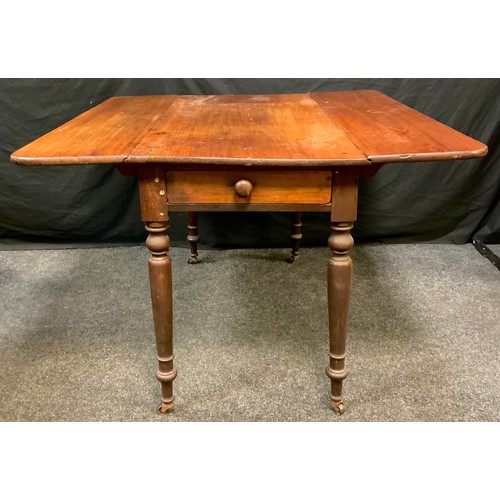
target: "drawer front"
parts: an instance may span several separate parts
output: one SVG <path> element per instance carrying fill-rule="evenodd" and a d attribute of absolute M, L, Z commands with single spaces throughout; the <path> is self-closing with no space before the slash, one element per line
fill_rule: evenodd
<path fill-rule="evenodd" d="M 227 172 L 215 171 L 193 172 L 181 172 L 169 171 L 166 175 L 167 201 L 172 204 L 328 204 L 331 199 L 331 188 L 332 176 L 330 171 L 298 172 Z"/>

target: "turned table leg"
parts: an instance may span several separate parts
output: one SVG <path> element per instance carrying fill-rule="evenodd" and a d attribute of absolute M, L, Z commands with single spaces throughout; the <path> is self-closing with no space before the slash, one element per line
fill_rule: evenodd
<path fill-rule="evenodd" d="M 286 260 L 288 263 L 292 263 L 298 259 L 300 248 L 300 244 L 302 237 L 301 229 L 302 225 L 302 212 L 294 212 L 292 215 L 292 235 L 291 233 L 292 245 L 291 256 Z"/>
<path fill-rule="evenodd" d="M 352 261 L 349 254 L 354 242 L 350 232 L 353 226 L 351 222 L 333 222 L 331 226 L 331 234 L 328 241 L 332 254 L 328 263 L 328 299 L 330 347 L 329 352 L 330 362 L 326 372 L 331 381 L 331 406 L 339 414 L 344 413 L 344 404 L 342 398 L 342 382 L 347 376 L 345 365 L 347 324 L 351 288 L 352 272 Z"/>
<path fill-rule="evenodd" d="M 150 222 L 145 225 L 149 235 L 145 243 L 150 252 L 149 262 L 149 274 L 154 324 L 157 348 L 157 358 L 159 366 L 156 376 L 162 387 L 162 401 L 158 411 L 165 413 L 174 408 L 173 383 L 177 373 L 173 365 L 173 339 L 172 316 L 172 281 L 171 260 L 169 255 L 170 239 L 166 233 L 168 226 L 168 222 Z"/>
<path fill-rule="evenodd" d="M 331 391 L 330 395 L 331 407 L 339 414 L 344 413 L 344 403 L 342 399 L 342 389 L 343 381 L 347 376 L 345 364 L 347 328 L 352 277 L 352 261 L 350 255 L 354 242 L 350 232 L 357 217 L 358 173 L 339 169 L 332 172 L 332 185 L 331 232 L 328 241 L 328 245 L 332 253 L 328 263 L 328 297 L 329 331 L 330 346 L 329 351 L 329 365 L 326 372 L 331 381 Z"/>
<path fill-rule="evenodd" d="M 198 260 L 198 256 L 197 245 L 199 240 L 198 231 L 198 216 L 197 212 L 188 212 L 188 233 L 187 240 L 190 244 L 191 249 L 191 253 L 187 263 L 192 264 L 196 264 Z"/>

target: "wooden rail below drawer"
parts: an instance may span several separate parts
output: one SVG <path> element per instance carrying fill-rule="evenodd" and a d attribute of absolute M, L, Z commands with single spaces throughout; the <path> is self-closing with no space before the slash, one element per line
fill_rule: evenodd
<path fill-rule="evenodd" d="M 225 203 L 227 204 L 168 204 L 168 211 L 171 212 L 331 212 L 331 204 L 259 204 L 255 203 L 241 204 Z"/>

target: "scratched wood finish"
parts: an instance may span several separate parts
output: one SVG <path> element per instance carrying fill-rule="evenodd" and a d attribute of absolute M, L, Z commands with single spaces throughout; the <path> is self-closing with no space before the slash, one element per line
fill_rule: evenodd
<path fill-rule="evenodd" d="M 117 163 L 124 162 L 132 149 L 150 130 L 158 118 L 166 113 L 176 96 L 158 96 L 153 99 L 148 96 L 136 96 L 134 97 L 115 97 L 109 99 L 15 152 L 11 158 L 14 163 L 29 165 L 101 164 L 106 163 Z"/>
<path fill-rule="evenodd" d="M 220 204 L 228 203 L 235 204 L 279 204 L 283 203 L 306 204 L 313 204 L 330 203 L 332 173 L 323 171 L 311 172 L 257 172 L 259 171 L 237 173 L 220 171 L 216 172 L 170 172 L 166 173 L 168 192 L 168 203 L 177 204 L 190 203 L 211 204 L 209 203 Z M 239 196 L 235 187 L 239 181 L 246 181 L 253 187 L 247 197 Z"/>
<path fill-rule="evenodd" d="M 265 169 L 269 166 L 316 167 L 368 165 L 372 162 L 420 161 L 478 157 L 487 154 L 486 146 L 375 91 L 361 90 L 357 91 L 307 94 L 206 96 L 132 96 L 111 98 L 12 154 L 11 159 L 14 163 L 29 165 L 50 165 L 116 163 L 166 163 L 247 166 Z"/>
<path fill-rule="evenodd" d="M 487 152 L 487 146 L 455 130 L 392 99 L 380 92 L 372 90 L 362 90 L 353 92 L 338 92 L 311 94 L 311 96 L 325 111 L 347 134 L 352 141 L 361 149 L 371 162 L 380 163 L 411 161 L 446 160 L 484 156 Z"/>
<path fill-rule="evenodd" d="M 238 163 L 247 165 L 262 164 L 291 163 L 298 162 L 304 164 L 339 162 L 349 164 L 367 164 L 366 156 L 348 139 L 342 128 L 335 124 L 307 94 L 298 95 L 217 96 L 179 96 L 169 109 L 167 114 L 159 120 L 151 131 L 129 155 L 128 162 L 178 162 L 195 161 L 203 163 Z"/>

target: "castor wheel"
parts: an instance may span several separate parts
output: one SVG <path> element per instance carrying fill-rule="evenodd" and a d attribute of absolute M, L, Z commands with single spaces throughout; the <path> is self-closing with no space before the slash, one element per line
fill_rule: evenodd
<path fill-rule="evenodd" d="M 168 402 L 162 401 L 161 405 L 158 408 L 158 412 L 162 414 L 168 413 L 174 409 L 174 404 L 173 400 Z"/>
<path fill-rule="evenodd" d="M 189 258 L 187 262 L 189 264 L 196 264 L 198 261 L 198 257 L 196 256 L 193 256 L 189 257 Z"/>
<path fill-rule="evenodd" d="M 344 414 L 345 409 L 343 401 L 337 401 L 331 400 L 331 406 L 334 411 L 338 414 L 340 415 Z"/>

